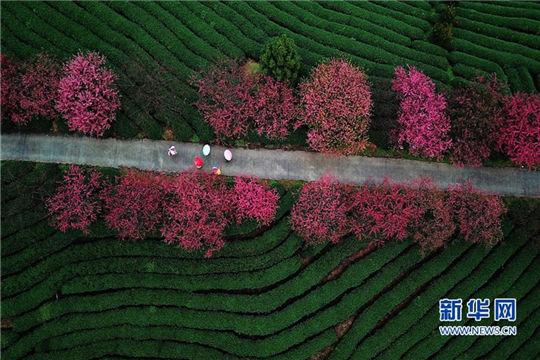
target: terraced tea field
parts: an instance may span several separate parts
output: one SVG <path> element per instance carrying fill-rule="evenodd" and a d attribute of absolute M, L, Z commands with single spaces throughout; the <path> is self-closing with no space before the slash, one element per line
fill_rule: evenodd
<path fill-rule="evenodd" d="M 160 242 L 157 238 L 136 242 L 120 242 L 101 224 L 93 227 L 89 236 L 76 232 L 60 233 L 50 226 L 42 199 L 53 190 L 61 174 L 58 165 L 15 162 L 3 162 L 1 166 L 2 196 L 2 354 L 4 359 L 305 359 L 384 359 L 533 359 L 538 354 L 540 314 L 538 306 L 540 260 L 534 239 L 540 237 L 539 200 L 506 199 L 509 211 L 504 221 L 505 241 L 491 249 L 456 241 L 447 248 L 421 257 L 417 246 L 407 241 L 374 249 L 351 238 L 339 244 L 309 248 L 289 228 L 288 215 L 297 185 L 276 185 L 281 195 L 279 213 L 270 227 L 257 229 L 253 223 L 229 229 L 226 247 L 209 259 Z M 517 337 L 444 337 L 439 335 L 438 300 L 444 298 L 516 297 L 518 301 Z M 490 320 L 483 320 L 481 325 L 491 325 Z"/>
<path fill-rule="evenodd" d="M 127 79 L 133 71 L 154 74 L 156 64 L 166 65 L 178 81 L 178 85 L 166 85 L 163 90 L 182 94 L 188 104 L 195 100 L 195 93 L 186 82 L 192 72 L 222 56 L 257 59 L 265 42 L 271 37 L 286 33 L 295 40 L 303 60 L 302 75 L 307 75 L 312 67 L 326 58 L 343 56 L 362 66 L 369 75 L 375 89 L 376 103 L 372 138 L 379 146 L 385 144 L 384 131 L 396 116 L 389 85 L 395 65 L 411 64 L 418 67 L 440 84 L 447 84 L 468 79 L 482 72 L 495 72 L 510 84 L 513 90 L 536 92 L 540 87 L 540 4 L 533 2 L 459 2 L 450 51 L 429 42 L 432 26 L 438 16 L 435 2 L 274 2 L 161 2 L 157 3 L 139 2 L 20 2 L 2 2 L 2 50 L 23 60 L 44 49 L 63 60 L 80 50 L 98 50 L 106 56 L 121 78 Z M 171 117 L 159 112 L 141 116 L 141 103 L 137 101 L 133 87 L 124 86 L 121 112 L 113 128 L 114 135 L 125 137 L 143 136 L 155 139 L 162 138 L 165 125 L 171 125 L 177 140 L 209 140 L 214 136 L 194 107 L 187 105 L 182 115 Z M 295 134 L 285 142 L 302 144 L 302 135 Z M 267 142 L 264 138 L 254 141 Z"/>

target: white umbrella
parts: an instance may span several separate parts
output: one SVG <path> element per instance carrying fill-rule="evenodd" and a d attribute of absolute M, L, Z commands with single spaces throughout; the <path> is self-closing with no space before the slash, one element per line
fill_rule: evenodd
<path fill-rule="evenodd" d="M 233 157 L 232 152 L 228 149 L 227 148 L 224 152 L 224 157 L 227 162 L 230 162 L 231 161 Z"/>
<path fill-rule="evenodd" d="M 211 149 L 209 144 L 205 144 L 203 147 L 202 152 L 205 157 L 210 155 Z"/>

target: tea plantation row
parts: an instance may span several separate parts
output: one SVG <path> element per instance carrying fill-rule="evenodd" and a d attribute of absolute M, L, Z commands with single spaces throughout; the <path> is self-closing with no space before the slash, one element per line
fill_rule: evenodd
<path fill-rule="evenodd" d="M 129 78 L 134 72 L 141 76 L 155 76 L 155 64 L 165 64 L 179 83 L 168 82 L 163 85 L 163 92 L 179 93 L 184 99 L 182 116 L 170 117 L 161 112 L 144 112 L 133 87 L 123 86 L 122 109 L 113 128 L 114 135 L 125 137 L 143 136 L 155 139 L 161 139 L 166 125 L 171 127 L 177 140 L 210 140 L 215 136 L 191 104 L 197 95 L 187 83 L 190 73 L 223 56 L 258 59 L 264 43 L 271 37 L 286 33 L 295 40 L 303 60 L 301 75 L 306 76 L 312 67 L 327 58 L 345 56 L 361 67 L 369 74 L 373 84 L 376 103 L 373 125 L 374 133 L 386 128 L 395 116 L 389 84 L 395 66 L 407 63 L 418 67 L 440 84 L 447 84 L 468 79 L 482 72 L 495 72 L 510 84 L 513 90 L 536 92 L 540 86 L 540 6 L 533 2 L 498 2 L 494 3 L 458 2 L 453 37 L 447 50 L 429 42 L 432 24 L 437 20 L 437 4 L 424 2 L 228 2 L 21 2 L 2 2 L 2 51 L 25 60 L 40 51 L 47 51 L 63 60 L 80 50 L 96 50 L 104 54 L 120 77 Z M 285 143 L 303 143 L 303 134 L 286 139 Z M 268 142 L 265 138 L 252 137 L 251 141 Z"/>
<path fill-rule="evenodd" d="M 101 224 L 95 225 L 88 237 L 78 232 L 60 233 L 50 227 L 42 199 L 53 191 L 61 173 L 58 165 L 2 162 L 2 318 L 13 323 L 2 331 L 2 351 L 4 359 L 98 359 L 140 358 L 187 359 L 306 359 L 329 348 L 329 359 L 455 358 L 457 353 L 464 359 L 489 358 L 533 358 L 538 349 L 538 301 L 540 260 L 534 239 L 540 232 L 539 200 L 505 199 L 510 211 L 504 219 L 505 241 L 490 249 L 456 241 L 447 248 L 421 257 L 418 247 L 408 241 L 367 249 L 365 244 L 349 237 L 337 245 L 307 247 L 289 227 L 288 215 L 298 185 L 276 185 L 281 195 L 279 212 L 271 227 L 258 229 L 252 224 L 229 229 L 227 246 L 209 259 L 163 243 L 157 237 L 135 242 L 121 242 Z M 518 337 L 464 337 L 457 339 L 439 336 L 438 300 L 443 298 L 512 297 L 518 298 Z M 349 320 L 350 326 L 346 332 L 336 332 L 336 326 Z M 345 260 L 360 251 L 353 262 Z M 481 325 L 490 325 L 492 320 L 483 320 Z"/>

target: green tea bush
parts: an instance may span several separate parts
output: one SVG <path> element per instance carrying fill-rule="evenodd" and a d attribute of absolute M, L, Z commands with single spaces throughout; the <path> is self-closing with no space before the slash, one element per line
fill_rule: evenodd
<path fill-rule="evenodd" d="M 508 76 L 508 80 L 510 87 L 513 91 L 524 91 L 524 85 L 522 84 L 520 75 L 517 69 L 518 68 L 510 68 L 505 70 Z"/>
<path fill-rule="evenodd" d="M 437 279 L 423 292 L 414 301 L 414 306 L 408 307 L 399 313 L 386 324 L 384 328 L 369 339 L 370 343 L 363 343 L 372 351 L 381 351 L 385 349 L 385 341 L 380 340 L 400 337 L 414 338 L 418 341 L 437 328 L 438 324 L 432 317 L 437 313 L 436 307 L 441 297 L 480 297 L 477 291 L 481 287 L 483 291 L 487 286 L 488 294 L 485 290 L 481 293 L 482 297 L 496 297 L 503 291 L 513 285 L 518 276 L 534 258 L 534 254 L 528 248 L 522 246 L 526 243 L 527 237 L 521 237 L 507 247 L 499 246 L 489 253 L 479 265 L 465 278 L 455 278 L 456 270 L 462 267 L 456 266 L 446 274 Z M 388 346 L 385 352 L 386 358 L 399 358 L 403 355 L 401 346 L 403 342 L 398 340 L 395 346 Z M 496 270 L 505 269 L 502 274 L 498 275 Z M 473 268 L 469 264 L 465 268 Z M 375 357 L 375 352 L 370 354 Z M 445 342 L 444 338 L 441 343 Z M 448 345 L 452 345 L 451 341 Z"/>
<path fill-rule="evenodd" d="M 501 250 L 508 255 L 503 255 L 500 260 L 494 255 L 482 263 L 482 268 L 475 271 L 478 275 L 467 278 L 467 280 L 457 286 L 448 296 L 455 296 L 475 298 L 492 298 L 499 297 L 505 292 L 511 289 L 512 297 L 519 299 L 520 309 L 522 304 L 521 300 L 525 295 L 523 283 L 526 282 L 519 276 L 527 269 L 536 267 L 532 264 L 535 255 L 528 246 L 523 246 L 515 255 L 506 250 Z M 439 343 L 440 352 L 437 354 L 442 358 L 450 358 L 458 354 L 467 349 L 475 339 L 472 337 L 459 342 L 447 342 L 451 338 L 447 338 Z M 477 277 L 486 281 L 482 287 L 475 281 Z M 503 269 L 499 276 L 493 276 L 498 268 Z M 486 274 L 484 274 L 484 269 L 486 269 Z M 489 260 L 495 260 L 495 263 Z M 487 321 L 494 322 L 491 319 Z M 488 325 L 486 322 L 482 325 Z"/>
<path fill-rule="evenodd" d="M 376 29 L 373 25 L 361 28 L 356 18 L 352 26 L 343 21 L 335 22 L 328 21 L 327 10 L 321 14 L 321 7 L 314 3 L 289 3 L 281 2 L 273 5 L 290 14 L 295 14 L 304 24 L 313 26 L 319 29 L 328 31 L 336 36 L 342 36 L 355 40 L 358 44 L 354 47 L 346 47 L 345 52 L 364 57 L 368 53 L 376 53 L 370 46 L 376 47 L 376 52 L 383 51 L 387 52 L 387 56 L 380 56 L 385 63 L 415 62 L 419 64 L 425 64 L 444 69 L 447 67 L 448 63 L 445 59 L 438 56 L 432 56 L 426 57 L 424 53 L 416 51 L 410 48 L 410 38 L 405 45 L 399 41 L 395 41 L 393 37 L 387 40 L 383 37 L 378 35 Z M 395 56 L 401 57 L 401 60 L 395 60 Z"/>
<path fill-rule="evenodd" d="M 219 4 L 210 2 L 206 3 L 192 2 L 186 2 L 185 5 L 189 10 L 204 22 L 209 23 L 215 33 L 224 34 L 233 43 L 243 49 L 246 55 L 255 57 L 259 54 L 261 45 L 247 36 L 243 32 L 243 28 L 237 26 L 232 22 L 220 15 L 222 13 L 211 8 Z"/>
<path fill-rule="evenodd" d="M 417 40 L 412 42 L 412 48 L 427 55 L 426 54 L 439 56 L 446 60 L 447 66 L 449 61 L 445 59 L 448 57 L 448 52 L 444 49 L 438 46 L 426 41 L 421 40 Z"/>
<path fill-rule="evenodd" d="M 344 28 L 336 24 L 344 25 L 345 24 L 353 28 L 360 33 L 360 32 L 364 32 L 373 36 L 385 39 L 395 44 L 409 46 L 411 42 L 410 38 L 390 29 L 368 21 L 361 17 L 324 8 L 322 3 L 316 2 L 297 2 L 293 4 L 295 6 L 303 8 L 310 13 L 317 16 L 320 20 L 324 19 L 333 22 L 333 28 L 337 30 Z M 336 3 L 336 10 L 344 3 Z"/>
<path fill-rule="evenodd" d="M 497 270 L 507 268 L 512 269 L 508 264 L 500 265 L 502 261 L 513 260 L 520 257 L 513 254 L 518 250 L 527 252 L 532 250 L 528 242 L 533 235 L 535 230 L 535 225 L 529 222 L 529 225 L 524 227 L 517 227 L 507 235 L 512 239 L 511 244 L 504 244 L 495 248 L 485 261 L 486 265 L 482 265 L 484 268 L 478 271 L 482 275 L 484 271 L 496 274 Z M 444 337 L 432 337 L 428 336 L 430 331 L 436 331 L 436 323 L 431 327 L 426 326 L 425 324 L 419 323 L 406 335 L 407 339 L 404 343 L 413 344 L 418 344 L 410 350 L 409 354 L 412 358 L 433 356 L 438 350 L 446 347 L 446 342 L 451 339 Z M 462 296 L 463 292 L 470 291 L 478 288 L 483 290 L 481 285 L 488 284 L 490 291 L 494 291 L 496 295 L 502 295 L 502 297 L 510 291 L 511 297 L 517 297 L 521 305 L 520 296 L 524 296 L 528 292 L 520 290 L 523 285 L 530 286 L 530 277 L 521 278 L 516 285 L 508 284 L 496 286 L 492 289 L 491 281 L 486 282 L 482 281 L 481 275 L 473 275 L 469 280 L 465 280 L 449 293 L 447 297 L 453 297 Z M 519 265 L 524 271 L 528 262 L 523 258 Z M 485 297 L 491 297 L 493 293 L 487 293 Z M 499 281 L 500 273 L 495 281 Z M 492 349 L 491 345 L 487 349 Z M 417 342 L 423 338 L 423 341 Z M 506 287 L 507 290 L 502 290 Z"/>
<path fill-rule="evenodd" d="M 511 19 L 505 18 L 504 22 L 500 22 L 495 25 L 491 25 L 490 22 L 491 16 L 484 17 L 479 20 L 475 20 L 477 12 L 473 11 L 461 9 L 457 15 L 460 15 L 458 19 L 460 28 L 475 32 L 498 39 L 516 43 L 534 49 L 538 49 L 538 35 L 529 34 L 514 30 L 508 28 L 508 22 L 523 22 L 527 23 L 527 19 Z"/>
<path fill-rule="evenodd" d="M 454 32 L 455 37 L 451 40 L 452 48 L 478 57 L 483 59 L 490 60 L 499 64 L 504 68 L 523 66 L 527 67 L 532 73 L 540 72 L 539 52 L 519 44 L 501 40 L 459 28 L 456 28 Z"/>
<path fill-rule="evenodd" d="M 362 340 L 379 321 L 389 309 L 393 308 L 406 298 L 410 292 L 412 287 L 421 286 L 423 283 L 436 276 L 463 255 L 467 253 L 468 247 L 453 245 L 436 256 L 429 258 L 423 258 L 416 253 L 416 257 L 412 254 L 407 254 L 413 257 L 405 264 L 401 263 L 406 256 L 400 256 L 389 266 L 384 269 L 377 277 L 372 277 L 368 283 L 364 285 L 364 292 L 369 293 L 373 287 L 377 289 L 376 294 L 383 290 L 385 285 L 392 279 L 396 278 L 400 275 L 407 275 L 404 279 L 386 292 L 381 295 L 381 300 L 371 304 L 363 310 L 350 329 L 340 341 L 329 358 L 329 360 L 348 358 L 356 358 L 358 354 L 353 355 L 358 349 L 358 342 Z M 390 276 L 386 275 L 380 279 L 377 279 L 392 267 L 394 273 Z M 409 249 L 414 253 L 416 249 Z M 416 285 L 411 286 L 411 282 Z"/>
<path fill-rule="evenodd" d="M 498 78 L 502 80 L 502 81 L 506 81 L 507 77 L 503 69 L 496 63 L 492 61 L 481 58 L 468 54 L 458 51 L 453 51 L 449 53 L 448 60 L 458 65 L 466 65 L 476 70 L 476 74 L 474 77 L 479 75 L 482 73 L 496 73 Z M 472 80 L 472 77 L 471 78 L 468 80 Z"/>
<path fill-rule="evenodd" d="M 7 260 L 10 255 L 19 252 L 32 244 L 37 243 L 51 236 L 57 231 L 49 225 L 49 221 L 43 221 L 31 227 L 26 228 L 7 238 L 4 238 L 0 245 L 2 246 L 2 273 L 4 277 L 10 269 L 4 269 Z"/>
<path fill-rule="evenodd" d="M 250 334 L 257 334 L 265 337 L 272 336 L 260 341 L 260 346 L 264 342 L 268 346 L 262 347 L 257 346 L 257 352 L 267 353 L 269 348 L 273 349 L 282 347 L 282 350 L 297 343 L 301 342 L 324 327 L 333 325 L 345 314 L 350 314 L 358 304 L 359 296 L 367 300 L 373 295 L 365 292 L 363 288 L 357 287 L 353 292 L 349 293 L 341 300 L 337 306 L 325 309 L 312 318 L 293 327 L 288 324 L 296 319 L 302 319 L 307 311 L 316 311 L 327 303 L 314 293 L 310 298 L 306 296 L 304 303 L 296 303 L 280 311 L 264 315 L 258 314 L 252 316 L 226 313 L 215 313 L 204 322 L 204 329 L 221 329 L 232 328 L 241 333 Z M 176 306 L 174 311 L 180 311 L 180 314 L 173 314 L 170 308 L 159 307 L 152 319 L 143 320 L 140 306 L 124 311 L 115 308 L 125 301 L 126 297 L 116 296 L 120 303 L 96 302 L 101 314 L 71 314 L 71 330 L 81 326 L 110 326 L 129 319 L 128 323 L 137 324 L 141 321 L 149 325 L 170 325 L 172 320 L 176 324 L 184 324 L 191 327 L 201 328 L 195 317 L 207 316 L 201 313 L 196 314 L 193 310 L 179 310 Z M 41 329 L 36 337 L 62 333 L 67 328 L 57 320 L 46 325 L 47 329 Z M 408 264 L 411 260 L 418 257 L 417 253 L 407 244 L 402 244 L 395 249 L 409 248 L 408 256 L 402 256 L 399 261 L 403 265 Z M 376 262 L 372 263 L 369 270 L 362 267 L 360 263 L 355 266 L 360 276 L 366 276 L 373 271 L 378 271 Z M 325 296 L 332 297 L 338 293 L 337 284 L 330 282 L 326 285 L 328 289 Z M 350 279 L 346 276 L 340 278 L 340 282 L 356 286 L 361 281 Z M 133 299 L 136 304 L 154 301 L 155 296 L 150 296 L 145 300 L 137 296 L 138 300 Z M 374 279 L 369 281 L 379 290 L 385 284 Z M 392 273 L 401 271 L 401 266 L 392 261 Z M 176 303 L 179 299 L 170 294 L 169 298 L 170 304 Z M 389 281 L 394 277 L 388 274 L 385 281 Z M 74 305 L 80 308 L 80 302 L 74 301 Z M 257 329 L 252 328 L 253 322 L 258 324 Z M 88 304 L 88 309 L 94 311 L 94 307 Z M 63 310 L 60 305 L 53 308 Z M 88 319 L 92 323 L 87 323 L 84 319 Z M 257 340 L 253 345 L 259 345 Z M 279 335 L 272 334 L 279 331 Z M 161 300 L 154 303 L 162 303 Z M 351 273 L 352 269 L 346 272 Z"/>
<path fill-rule="evenodd" d="M 413 2 L 415 1 L 410 2 L 406 1 L 407 2 L 399 2 L 391 3 L 389 2 L 381 3 L 385 7 L 392 9 L 402 14 L 406 14 L 412 17 L 421 19 L 426 18 L 427 14 L 431 11 L 431 5 L 428 1 L 418 2 Z M 427 30 L 427 27 L 423 28 Z"/>
<path fill-rule="evenodd" d="M 531 34 L 540 34 L 540 29 L 537 22 L 540 17 L 540 10 L 531 8 L 526 10 L 519 7 L 518 2 L 509 2 L 507 7 L 505 2 L 489 3 L 469 1 L 471 2 L 461 2 L 459 8 L 459 14 L 467 17 L 472 20 L 477 20 L 485 23 L 504 27 Z M 533 5 L 530 1 L 528 4 Z"/>
<path fill-rule="evenodd" d="M 155 3 L 175 17 L 176 21 L 185 25 L 195 35 L 205 42 L 209 46 L 218 50 L 229 57 L 234 58 L 244 58 L 246 55 L 240 46 L 234 43 L 225 36 L 217 31 L 208 23 L 202 20 L 186 7 L 182 6 L 176 6 L 176 4 L 169 2 L 163 2 L 159 3 Z M 232 15 L 227 17 L 231 19 Z"/>
<path fill-rule="evenodd" d="M 527 68 L 523 66 L 522 66 L 518 68 L 518 72 L 522 83 L 523 85 L 523 91 L 528 93 L 532 93 L 537 92 L 537 89 L 534 83 L 534 81 L 531 75 L 531 74 Z"/>
<path fill-rule="evenodd" d="M 429 334 L 438 334 L 437 327 L 439 324 L 437 315 L 436 304 L 433 304 L 432 310 L 419 320 L 412 326 L 390 346 L 380 353 L 377 358 L 383 360 L 389 360 L 400 358 L 410 349 L 413 344 L 417 344 L 424 349 L 431 349 L 431 345 L 427 345 L 421 340 L 430 337 L 441 344 L 435 344 L 435 350 L 442 346 L 440 354 L 442 358 L 446 358 L 445 355 L 451 354 L 450 358 L 454 358 L 477 340 L 474 336 L 467 339 L 463 338 L 462 341 L 446 343 L 449 339 L 436 339 Z M 518 265 L 515 262 L 504 266 L 504 270 L 502 274 L 493 281 L 490 281 L 488 288 L 483 289 L 480 296 L 487 297 L 497 296 L 506 297 L 516 297 L 520 305 L 520 310 L 522 305 L 521 299 L 535 286 L 532 282 L 528 280 L 535 272 L 539 270 L 540 261 L 537 260 L 536 263 L 531 266 L 513 283 L 511 282 L 520 274 L 510 276 L 510 283 L 506 284 L 508 273 L 517 270 L 521 273 L 524 270 L 521 264 L 515 267 L 509 267 L 512 265 Z M 462 296 L 462 291 L 466 291 L 462 286 L 458 286 L 448 294 L 449 297 L 458 294 Z M 429 356 L 429 351 L 425 351 L 421 354 L 426 357 Z M 521 257 L 515 257 L 516 260 L 521 260 Z M 485 325 L 491 325 L 488 323 L 482 323 Z M 473 280 L 474 276 L 470 278 Z"/>
<path fill-rule="evenodd" d="M 48 48 L 61 47 L 57 44 L 70 44 L 69 49 L 76 49 L 71 52 L 75 52 L 81 47 L 67 35 L 63 33 L 58 33 L 56 29 L 61 29 L 67 26 L 83 46 L 83 49 L 93 49 L 100 48 L 109 59 L 113 68 L 118 68 L 128 54 L 132 55 L 141 49 L 127 39 L 119 37 L 116 31 L 103 31 L 103 26 L 95 26 L 101 21 L 95 19 L 87 12 L 76 6 L 72 7 L 68 3 L 62 4 L 35 4 L 26 4 L 33 13 L 43 17 L 36 22 L 43 28 L 48 27 L 52 30 L 44 32 L 46 38 L 53 36 L 51 39 L 62 36 L 65 40 L 51 40 L 53 46 Z M 116 134 L 125 137 L 134 137 L 138 132 L 126 118 L 137 118 L 132 114 L 138 114 L 139 103 L 133 101 L 118 114 L 123 116 L 122 123 L 115 126 Z M 133 93 L 125 93 L 123 97 L 125 103 L 132 97 Z M 144 61 L 146 54 L 138 54 L 137 61 Z M 158 125 L 154 119 L 148 119 L 160 128 L 159 135 L 162 125 Z M 64 57 L 70 52 L 58 50 Z M 16 12 L 23 12 L 28 9 L 20 7 Z M 152 134 L 156 133 L 149 130 L 150 137 L 159 138 Z M 118 71 L 122 78 L 126 75 Z M 128 50 L 123 51 L 127 44 Z M 127 117 L 123 112 L 128 112 Z M 91 33 L 87 29 L 92 29 Z"/>
<path fill-rule="evenodd" d="M 387 28 L 392 29 L 414 40 L 424 38 L 424 31 L 429 30 L 429 22 L 418 16 L 414 16 L 390 9 L 385 7 L 390 3 L 358 2 L 347 3 L 345 2 L 330 2 L 323 5 L 329 7 L 338 4 L 347 13 L 354 14 L 359 17 L 381 25 Z"/>
<path fill-rule="evenodd" d="M 428 290 L 420 293 L 414 298 L 415 304 L 406 308 L 409 312 L 417 306 L 420 305 L 419 310 L 425 312 L 430 311 L 430 306 L 421 306 L 419 302 L 424 301 L 429 304 L 437 303 L 439 296 L 458 284 L 471 274 L 478 264 L 482 261 L 486 251 L 480 248 L 474 248 L 470 251 L 462 253 L 463 247 L 461 246 L 457 249 L 460 254 L 457 259 L 455 253 L 446 255 L 445 252 L 452 253 L 452 249 L 447 249 L 436 258 L 423 265 L 420 270 L 413 271 L 391 291 L 383 295 L 381 300 L 365 311 L 358 320 L 361 321 L 361 326 L 364 330 L 352 358 L 358 356 L 361 347 L 373 348 L 373 342 L 365 338 L 372 326 L 376 326 L 377 321 L 385 315 L 388 303 L 384 304 L 384 300 L 387 296 L 392 303 L 399 306 L 400 301 L 408 301 L 404 288 L 409 290 L 416 286 L 416 289 L 424 287 Z M 403 311 L 396 314 L 391 320 L 407 317 L 402 325 L 408 326 L 419 318 L 415 314 L 411 315 Z M 387 329 L 391 332 L 390 338 L 404 329 L 395 325 Z M 368 350 L 366 356 L 374 356 Z M 381 343 L 379 339 L 376 343 Z M 431 311 L 430 315 L 435 312 Z"/>

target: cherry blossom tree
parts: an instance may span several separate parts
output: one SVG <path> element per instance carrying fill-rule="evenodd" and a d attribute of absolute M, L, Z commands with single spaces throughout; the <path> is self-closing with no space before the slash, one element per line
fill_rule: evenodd
<path fill-rule="evenodd" d="M 142 239 L 148 234 L 156 231 L 161 221 L 163 212 L 163 202 L 165 197 L 165 193 L 162 185 L 164 176 L 160 174 L 156 175 L 149 172 L 142 172 L 134 170 L 128 170 L 126 174 L 121 176 L 117 176 L 114 183 L 107 184 L 100 193 L 100 197 L 104 204 L 104 217 L 108 226 L 118 232 L 121 239 Z"/>
<path fill-rule="evenodd" d="M 191 170 L 180 173 L 172 181 L 165 184 L 165 189 L 167 197 L 164 203 L 164 217 L 161 232 L 166 243 L 175 243 L 187 250 L 206 248 L 205 256 L 210 257 L 214 251 L 221 249 L 225 244 L 223 237 L 223 232 L 226 226 L 230 223 L 234 207 L 230 194 L 223 178 L 210 173 L 201 172 L 196 170 Z"/>
<path fill-rule="evenodd" d="M 59 82 L 59 98 L 55 106 L 65 117 L 70 130 L 77 130 L 89 135 L 103 136 L 104 132 L 109 129 L 116 116 L 115 112 L 120 106 L 119 93 L 115 86 L 118 76 L 104 66 L 106 59 L 97 53 L 91 53 L 85 54 L 80 53 L 63 66 L 64 75 Z"/>
<path fill-rule="evenodd" d="M 428 252 L 444 246 L 449 242 L 456 229 L 453 216 L 453 211 L 452 207 L 447 200 L 446 192 L 438 187 L 428 179 L 419 179 L 411 184 L 416 203 L 420 210 L 419 216 L 413 218 L 411 222 L 411 227 L 412 239 L 420 245 L 422 253 Z"/>
<path fill-rule="evenodd" d="M 280 198 L 275 189 L 271 189 L 267 181 L 261 180 L 256 178 L 244 176 L 236 176 L 233 192 L 233 200 L 236 207 L 235 213 L 238 224 L 246 219 L 253 219 L 267 226 L 274 218 L 278 207 L 277 203 Z"/>
<path fill-rule="evenodd" d="M 253 101 L 252 119 L 253 117 L 255 131 L 260 135 L 264 134 L 267 138 L 274 139 L 281 139 L 287 136 L 289 133 L 291 125 L 297 114 L 297 100 L 293 93 L 292 89 L 285 84 L 269 76 L 258 73 L 255 83 L 256 92 Z"/>
<path fill-rule="evenodd" d="M 390 240 L 405 240 L 409 235 L 409 229 L 412 222 L 417 220 L 421 214 L 421 210 L 417 203 L 413 192 L 409 191 L 405 185 L 389 183 L 391 182 L 386 178 L 382 184 L 374 185 L 367 184 L 357 188 L 352 196 L 353 202 L 351 210 L 352 222 L 353 222 L 352 229 L 359 239 L 368 238 L 374 243 L 381 245 Z"/>
<path fill-rule="evenodd" d="M 67 171 L 61 184 L 57 189 L 55 194 L 45 201 L 54 224 L 60 231 L 65 232 L 69 229 L 79 229 L 86 233 L 90 224 L 96 220 L 101 210 L 98 193 L 100 186 L 100 173 L 93 171 L 85 171 L 77 165 L 71 165 Z"/>
<path fill-rule="evenodd" d="M 400 104 L 398 122 L 398 146 L 408 145 L 410 154 L 434 158 L 441 158 L 443 153 L 451 148 L 451 141 L 449 137 L 450 121 L 445 112 L 446 108 L 446 101 L 444 95 L 436 93 L 435 86 L 432 80 L 413 66 L 407 66 L 407 70 L 401 66 L 397 66 L 395 72 L 392 89 L 397 92 L 401 100 Z"/>
<path fill-rule="evenodd" d="M 282 138 L 288 135 L 290 125 L 296 113 L 296 99 L 292 91 L 287 85 L 261 73 L 250 71 L 246 66 L 241 66 L 237 60 L 223 60 L 206 71 L 192 76 L 191 83 L 198 90 L 199 98 L 195 104 L 202 113 L 205 121 L 212 127 L 218 136 L 237 138 L 246 136 L 249 131 L 256 131 L 259 135 L 263 134 L 269 138 Z"/>
<path fill-rule="evenodd" d="M 500 122 L 504 85 L 499 81 L 495 73 L 489 77 L 476 77 L 469 85 L 454 90 L 448 104 L 448 111 L 451 121 L 451 135 L 453 142 L 453 153 L 451 157 L 452 162 L 460 166 L 464 165 L 476 167 L 481 166 L 483 160 L 488 158 L 494 148 L 492 139 L 497 133 L 497 129 Z"/>
<path fill-rule="evenodd" d="M 367 143 L 367 132 L 369 127 L 372 104 L 371 93 L 366 74 L 359 69 L 343 59 L 334 59 L 320 65 L 312 71 L 310 79 L 302 84 L 300 91 L 302 110 L 300 119 L 295 126 L 307 125 L 309 129 L 307 140 L 311 148 L 317 151 L 328 153 L 351 155 L 363 150 Z"/>
<path fill-rule="evenodd" d="M 0 54 L 1 74 L 1 79 L 2 83 L 0 88 L 1 94 L 1 112 L 2 120 L 9 118 L 13 121 L 12 114 L 16 114 L 20 112 L 19 105 L 20 107 L 20 80 L 19 82 L 20 65 L 11 57 L 5 54 Z"/>
<path fill-rule="evenodd" d="M 203 73 L 193 75 L 191 79 L 191 84 L 195 86 L 199 95 L 199 99 L 195 104 L 198 109 L 202 112 L 204 119 L 214 130 L 218 136 L 233 137 L 238 137 L 243 136 L 247 133 L 249 126 L 249 119 L 251 115 L 252 91 L 251 86 L 246 86 L 241 68 L 237 60 L 224 60 L 219 63 L 211 67 Z"/>
<path fill-rule="evenodd" d="M 500 121 L 500 131 L 494 136 L 497 142 L 498 148 L 506 153 L 514 163 L 526 166 L 530 169 L 537 168 L 540 164 L 540 94 L 531 94 L 517 93 L 505 98 Z"/>
<path fill-rule="evenodd" d="M 22 72 L 20 78 L 19 111 L 12 113 L 12 122 L 19 124 L 24 125 L 37 116 L 41 116 L 53 119 L 58 117 L 55 105 L 58 98 L 58 90 L 60 78 L 62 74 L 62 70 L 58 61 L 49 55 L 45 54 L 38 54 L 36 58 L 22 65 Z"/>
<path fill-rule="evenodd" d="M 298 199 L 293 206 L 291 213 L 291 221 L 292 229 L 296 231 L 307 243 L 314 245 L 319 244 L 329 240 L 333 243 L 338 243 L 342 237 L 351 232 L 351 226 L 348 214 L 350 207 L 348 187 L 339 183 L 336 179 L 329 175 L 325 175 L 320 180 L 306 183 L 301 190 Z"/>
<path fill-rule="evenodd" d="M 502 240 L 503 236 L 501 220 L 506 210 L 504 203 L 500 197 L 474 188 L 470 182 L 462 184 L 457 184 L 449 188 L 449 195 L 448 202 L 452 206 L 456 225 L 460 235 L 467 241 L 474 243 L 484 243 L 488 245 L 493 245 Z"/>
<path fill-rule="evenodd" d="M 391 183 L 387 178 L 380 184 L 365 184 L 361 186 L 348 186 L 340 183 L 330 176 L 325 176 L 319 180 L 305 184 L 300 191 L 299 197 L 291 212 L 291 227 L 308 243 L 312 245 L 323 243 L 328 240 L 337 243 L 344 236 L 352 232 L 360 239 L 369 238 L 372 244 L 381 245 L 390 240 L 403 240 L 409 237 L 420 246 L 422 254 L 446 246 L 457 233 L 467 241 L 475 243 L 481 242 L 493 245 L 502 239 L 502 216 L 506 210 L 501 198 L 474 188 L 470 183 L 452 185 L 448 190 L 441 189 L 429 179 L 420 179 L 404 184 Z"/>

